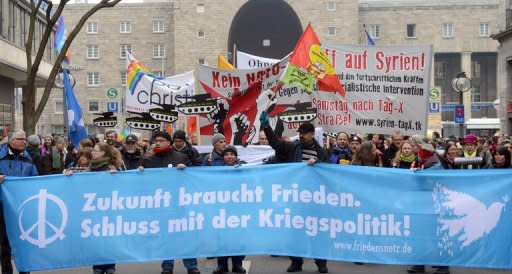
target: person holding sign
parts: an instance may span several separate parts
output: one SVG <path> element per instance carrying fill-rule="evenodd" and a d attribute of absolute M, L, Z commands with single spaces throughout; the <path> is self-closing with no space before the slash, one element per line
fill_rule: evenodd
<path fill-rule="evenodd" d="M 275 151 L 277 163 L 305 162 L 309 165 L 312 165 L 317 162 L 329 163 L 329 156 L 327 152 L 315 139 L 315 128 L 312 124 L 307 122 L 300 125 L 298 129 L 299 139 L 293 142 L 281 140 L 277 137 L 270 126 L 269 117 L 265 110 L 261 114 L 259 119 L 267 137 L 269 144 Z M 302 272 L 303 258 L 299 257 L 290 257 L 291 261 L 291 265 L 287 268 L 287 272 Z M 328 273 L 327 261 L 323 259 L 315 259 L 315 264 L 317 265 L 319 273 Z"/>
<path fill-rule="evenodd" d="M 160 131 L 153 135 L 153 141 L 155 144 L 152 155 L 147 157 L 144 157 L 139 168 L 142 173 L 145 168 L 171 167 L 175 167 L 180 170 L 186 169 L 186 164 L 188 160 L 187 156 L 179 152 L 173 150 L 171 145 L 172 143 L 172 138 L 168 132 Z M 197 258 L 190 258 L 186 259 L 182 259 L 188 274 L 200 274 L 197 265 Z M 162 263 L 162 270 L 161 274 L 173 274 L 174 260 L 164 260 Z"/>
<path fill-rule="evenodd" d="M 244 261 L 245 256 L 226 256 L 222 257 L 217 257 L 217 267 L 213 274 L 223 274 L 229 272 L 228 261 L 231 257 L 232 265 L 232 273 L 242 274 L 247 273 L 245 269 L 242 265 L 243 259 Z M 231 145 L 229 145 L 224 148 L 223 153 L 223 164 L 217 162 L 211 165 L 214 166 L 232 166 L 237 167 L 241 164 L 238 158 L 238 153 L 236 147 Z"/>

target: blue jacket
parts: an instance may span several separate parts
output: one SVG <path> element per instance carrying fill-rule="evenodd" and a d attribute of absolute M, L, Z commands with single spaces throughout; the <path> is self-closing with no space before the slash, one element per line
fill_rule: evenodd
<path fill-rule="evenodd" d="M 223 166 L 224 164 L 224 160 L 223 156 L 218 154 L 214 149 L 212 152 L 206 155 L 205 156 L 203 160 L 203 166 Z M 209 158 L 211 154 L 212 161 L 210 163 Z"/>
<path fill-rule="evenodd" d="M 36 166 L 32 162 L 31 158 L 26 150 L 16 157 L 9 148 L 7 144 L 3 144 L 0 149 L 0 174 L 7 176 L 24 177 L 33 176 L 37 176 L 38 174 Z"/>

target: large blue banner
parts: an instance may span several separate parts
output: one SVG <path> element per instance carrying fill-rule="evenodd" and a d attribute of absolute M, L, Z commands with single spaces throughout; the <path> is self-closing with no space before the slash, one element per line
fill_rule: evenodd
<path fill-rule="evenodd" d="M 2 185 L 3 204 L 9 238 L 17 266 L 22 272 L 110 263 L 141 262 L 166 259 L 232 255 L 276 254 L 320 258 L 335 260 L 393 264 L 418 264 L 497 268 L 512 268 L 512 220 L 510 216 L 509 195 L 512 191 L 512 182 L 510 170 L 463 171 L 429 170 L 414 172 L 408 170 L 332 165 L 281 164 L 264 166 L 188 168 L 184 170 L 168 169 L 122 172 L 115 174 L 104 172 L 25 178 L 7 178 Z"/>

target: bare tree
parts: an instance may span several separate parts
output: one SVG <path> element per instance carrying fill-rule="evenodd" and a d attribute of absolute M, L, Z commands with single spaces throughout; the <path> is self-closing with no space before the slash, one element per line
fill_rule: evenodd
<path fill-rule="evenodd" d="M 55 10 L 52 13 L 53 7 L 51 0 L 40 0 L 36 4 L 35 0 L 30 0 L 31 8 L 28 36 L 25 45 L 27 68 L 27 74 L 26 83 L 23 87 L 22 103 L 23 105 L 23 127 L 27 134 L 33 134 L 35 131 L 36 124 L 40 117 L 49 98 L 56 77 L 69 47 L 88 19 L 100 9 L 105 8 L 113 7 L 122 0 L 101 0 L 87 11 L 80 19 L 67 38 L 61 50 L 56 59 L 45 86 L 41 100 L 40 100 L 36 107 L 36 78 L 38 70 L 45 53 L 46 47 L 50 39 L 52 31 L 56 24 L 66 5 L 71 0 L 61 0 Z M 36 54 L 33 59 L 32 51 L 35 28 L 35 22 L 38 14 L 43 3 L 47 5 L 45 11 L 46 23 Z"/>

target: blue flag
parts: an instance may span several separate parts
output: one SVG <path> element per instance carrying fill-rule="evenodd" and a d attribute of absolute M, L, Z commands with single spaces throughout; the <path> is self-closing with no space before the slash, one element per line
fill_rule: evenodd
<path fill-rule="evenodd" d="M 375 44 L 375 43 L 370 35 L 366 29 L 364 30 L 366 35 L 367 41 L 367 45 L 370 46 L 374 46 Z"/>
<path fill-rule="evenodd" d="M 76 98 L 72 87 L 69 78 L 67 70 L 63 70 L 64 94 L 64 99 L 66 103 L 67 117 L 68 134 L 71 141 L 75 147 L 78 147 L 79 142 L 83 139 L 87 138 L 87 131 L 85 125 L 83 121 L 81 108 Z"/>

